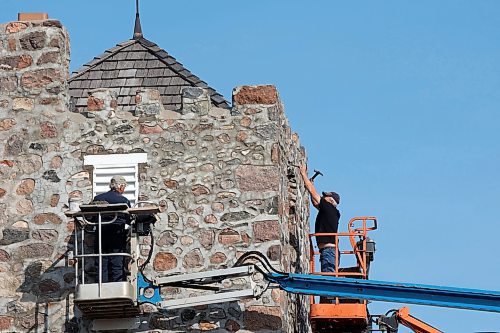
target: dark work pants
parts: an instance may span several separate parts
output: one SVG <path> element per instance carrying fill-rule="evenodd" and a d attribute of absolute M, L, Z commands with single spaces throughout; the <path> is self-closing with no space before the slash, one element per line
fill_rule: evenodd
<path fill-rule="evenodd" d="M 117 282 L 124 281 L 124 258 L 121 256 L 107 256 L 104 252 L 102 260 L 102 282 Z M 105 251 L 108 253 L 121 253 L 126 252 L 122 249 L 112 249 L 109 251 Z"/>
<path fill-rule="evenodd" d="M 116 224 L 114 223 L 109 225 L 104 225 L 102 229 L 103 233 L 102 242 L 102 250 L 103 254 L 102 261 L 102 282 L 117 282 L 124 281 L 125 276 L 124 267 L 124 256 L 108 256 L 105 254 L 118 253 L 126 253 L 126 237 L 124 227 L 122 224 Z"/>

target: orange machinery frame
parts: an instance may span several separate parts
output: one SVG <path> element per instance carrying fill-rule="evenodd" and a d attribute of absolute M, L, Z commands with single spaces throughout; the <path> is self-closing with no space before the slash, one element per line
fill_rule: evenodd
<path fill-rule="evenodd" d="M 396 315 L 399 322 L 403 325 L 411 329 L 417 333 L 443 333 L 443 332 L 417 318 L 414 317 L 409 314 L 409 307 L 404 307 L 396 311 L 398 312 Z"/>
<path fill-rule="evenodd" d="M 348 223 L 348 233 L 318 233 L 310 234 L 310 270 L 311 274 L 368 279 L 369 263 L 367 260 L 367 248 L 368 232 L 377 229 L 377 222 L 376 217 L 366 216 L 352 218 Z M 328 300 L 328 303 L 317 303 L 314 297 L 310 296 L 310 319 L 313 332 L 327 332 L 344 331 L 348 329 L 353 332 L 365 330 L 369 323 L 369 317 L 366 300 L 341 299 L 337 298 Z M 317 236 L 337 236 L 335 243 L 337 250 L 342 256 L 351 255 L 355 257 L 357 265 L 353 267 L 343 268 L 339 268 L 339 255 L 336 256 L 335 272 L 322 273 L 315 270 L 315 260 L 320 253 L 314 250 L 313 237 Z M 339 237 L 348 237 L 352 249 L 346 250 L 339 249 Z"/>

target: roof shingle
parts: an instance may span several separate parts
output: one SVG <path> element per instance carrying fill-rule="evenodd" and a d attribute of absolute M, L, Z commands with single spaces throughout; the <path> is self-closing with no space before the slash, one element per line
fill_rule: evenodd
<path fill-rule="evenodd" d="M 161 99 L 166 109 L 175 110 L 181 108 L 181 88 L 185 86 L 201 87 L 207 89 L 214 105 L 219 107 L 228 108 L 229 104 L 222 95 L 218 93 L 199 78 L 193 74 L 174 58 L 155 44 L 143 38 L 123 42 L 108 50 L 88 63 L 84 65 L 80 69 L 73 73 L 69 81 L 70 93 L 77 111 L 82 111 L 85 107 L 89 89 L 98 88 L 109 88 L 119 92 L 118 106 L 124 110 L 134 111 L 135 92 L 140 88 L 151 88 L 158 89 L 162 97 Z"/>

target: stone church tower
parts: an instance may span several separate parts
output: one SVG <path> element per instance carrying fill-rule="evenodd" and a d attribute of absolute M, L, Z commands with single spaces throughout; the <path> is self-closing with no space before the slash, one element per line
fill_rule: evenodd
<path fill-rule="evenodd" d="M 158 203 L 161 211 L 154 232 L 154 245 L 145 236 L 139 246 L 144 260 L 153 245 L 152 260 L 145 272 L 150 277 L 231 267 L 242 253 L 253 250 L 265 254 L 277 270 L 307 273 L 309 260 L 309 205 L 296 166 L 305 162 L 305 152 L 289 125 L 276 89 L 271 85 L 238 87 L 234 89 L 231 103 L 188 70 L 167 52 L 143 37 L 136 25 L 134 37 L 106 51 L 69 76 L 69 42 L 67 30 L 56 20 L 14 21 L 0 26 L 0 184 L 0 331 L 86 332 L 89 322 L 80 316 L 73 303 L 75 273 L 69 256 L 72 246 L 73 220 L 65 216 L 70 201 L 90 202 L 94 194 L 106 187 L 110 172 L 124 174 L 130 183 L 127 194 L 133 201 L 146 200 Z M 257 300 L 224 303 L 205 307 L 158 313 L 152 306 L 143 305 L 140 332 L 181 332 L 185 331 L 238 332 L 308 332 L 308 298 L 284 293 L 272 288 Z M 178 288 L 168 288 L 162 296 L 171 297 L 187 292 Z"/>

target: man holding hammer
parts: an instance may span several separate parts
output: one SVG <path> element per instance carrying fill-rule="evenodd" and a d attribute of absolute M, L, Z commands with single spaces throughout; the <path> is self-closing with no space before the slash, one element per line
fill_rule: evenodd
<path fill-rule="evenodd" d="M 307 166 L 304 165 L 300 167 L 300 173 L 303 179 L 306 188 L 310 195 L 314 207 L 318 209 L 318 212 L 315 223 L 315 233 L 337 233 L 340 216 L 340 213 L 336 206 L 340 203 L 340 196 L 335 192 L 322 192 L 322 196 L 319 195 L 313 183 L 314 179 L 320 172 L 315 170 L 315 174 L 309 179 L 307 175 Z M 335 264 L 337 253 L 335 236 L 316 236 L 317 245 L 320 251 L 320 256 L 321 272 L 335 272 Z"/>

